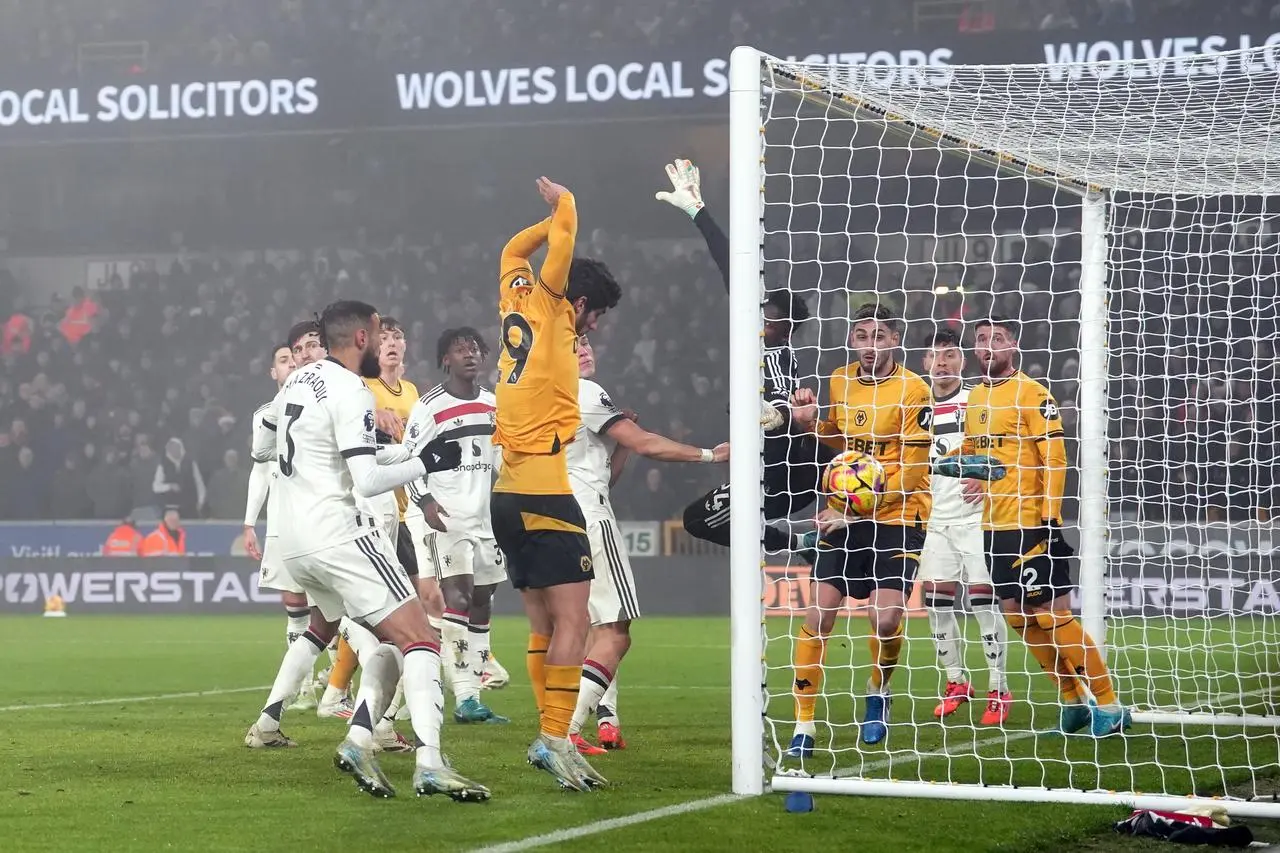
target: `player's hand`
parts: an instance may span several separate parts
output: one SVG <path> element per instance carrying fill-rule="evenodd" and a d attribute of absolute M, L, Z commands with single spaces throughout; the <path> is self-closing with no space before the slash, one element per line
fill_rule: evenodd
<path fill-rule="evenodd" d="M 388 409 L 378 409 L 375 413 L 375 420 L 377 429 L 397 440 L 403 435 L 404 421 L 392 411 Z"/>
<path fill-rule="evenodd" d="M 569 192 L 565 186 L 555 183 L 543 175 L 537 180 L 536 184 L 539 192 L 546 203 L 554 210 L 558 203 L 561 196 Z"/>
<path fill-rule="evenodd" d="M 441 518 L 448 517 L 448 514 L 436 501 L 432 500 L 423 504 L 422 508 L 425 519 L 429 527 L 439 532 L 448 532 L 445 524 Z"/>
<path fill-rule="evenodd" d="M 705 206 L 700 193 L 700 170 L 687 159 L 678 159 L 665 166 L 666 173 L 671 182 L 673 188 L 671 192 L 661 191 L 655 194 L 656 199 L 670 204 L 682 210 L 692 218 Z"/>
<path fill-rule="evenodd" d="M 816 423 L 818 414 L 817 398 L 814 392 L 807 388 L 800 388 L 790 396 L 790 406 L 793 420 L 805 430 L 811 430 Z"/>
<path fill-rule="evenodd" d="M 986 489 L 985 484 L 982 480 L 967 478 L 961 481 L 962 490 L 961 495 L 964 502 L 968 504 L 975 505 L 982 503 L 986 494 Z"/>
<path fill-rule="evenodd" d="M 621 413 L 623 417 L 635 423 L 638 423 L 639 418 L 638 414 L 634 410 L 626 409 L 622 409 Z"/>
<path fill-rule="evenodd" d="M 782 427 L 785 423 L 785 418 L 781 411 L 774 405 L 766 401 L 762 401 L 761 417 L 760 422 L 766 432 L 772 432 Z"/>
<path fill-rule="evenodd" d="M 730 458 L 730 443 L 724 442 L 715 446 L 712 451 L 714 463 L 721 463 L 728 462 Z"/>
<path fill-rule="evenodd" d="M 849 520 L 843 513 L 838 510 L 828 507 L 819 512 L 815 518 L 815 522 L 819 535 L 823 536 L 835 530 L 848 526 Z"/>
<path fill-rule="evenodd" d="M 457 441 L 447 440 L 442 437 L 437 437 L 423 446 L 417 454 L 424 464 L 425 472 L 429 474 L 453 469 L 461 464 L 461 446 Z"/>
<path fill-rule="evenodd" d="M 262 558 L 262 554 L 257 537 L 256 530 L 253 526 L 244 526 L 244 544 L 247 554 L 254 560 L 259 562 Z"/>

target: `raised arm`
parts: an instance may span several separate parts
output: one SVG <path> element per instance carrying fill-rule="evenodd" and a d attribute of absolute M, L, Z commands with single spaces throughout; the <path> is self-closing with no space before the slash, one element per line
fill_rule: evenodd
<path fill-rule="evenodd" d="M 706 209 L 700 193 L 700 170 L 687 159 L 678 159 L 665 167 L 667 175 L 672 184 L 672 191 L 657 192 L 656 198 L 682 210 L 692 219 L 704 238 L 711 256 L 719 271 L 726 290 L 729 286 L 729 241 L 721 228 Z"/>
<path fill-rule="evenodd" d="M 620 447 L 639 455 L 661 461 L 678 462 L 699 462 L 710 463 L 727 461 L 729 453 L 729 446 L 726 442 L 719 445 L 713 450 L 697 448 L 645 430 L 629 419 L 623 418 L 615 421 L 606 431 L 607 435 L 617 441 Z"/>

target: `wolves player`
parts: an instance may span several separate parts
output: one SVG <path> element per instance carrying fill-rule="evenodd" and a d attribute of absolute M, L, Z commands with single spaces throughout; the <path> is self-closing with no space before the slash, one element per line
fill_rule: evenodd
<path fill-rule="evenodd" d="M 513 584 L 521 592 L 531 628 L 527 664 L 541 715 L 540 733 L 527 750 L 529 763 L 552 774 L 565 787 L 584 791 L 605 781 L 573 748 L 567 737 L 577 701 L 582 661 L 589 629 L 588 598 L 594 573 L 583 513 L 572 493 L 564 451 L 579 427 L 577 336 L 594 328 L 600 315 L 618 303 L 621 290 L 605 266 L 597 261 L 573 258 L 578 218 L 572 193 L 543 177 L 537 181 L 539 192 L 553 211 L 550 217 L 512 237 L 502 252 L 499 309 L 502 331 L 494 443 L 502 448 L 502 466 L 491 500 L 492 527 Z M 534 274 L 529 257 L 545 243 L 548 251 L 539 276 Z"/>
<path fill-rule="evenodd" d="M 350 301 L 331 304 L 321 317 L 322 341 L 330 356 L 295 372 L 283 389 L 275 423 L 281 510 L 290 521 L 281 528 L 280 551 L 286 571 L 307 593 L 313 604 L 311 626 L 288 650 L 262 714 L 246 738 L 285 747 L 292 743 L 279 732 L 278 722 L 284 697 L 291 695 L 346 616 L 370 626 L 385 643 L 365 660 L 365 672 L 348 733 L 335 758 L 336 767 L 354 776 L 360 788 L 376 796 L 394 796 L 394 790 L 376 762 L 372 729 L 403 671 L 406 698 L 419 742 L 414 787 L 419 796 L 443 793 L 459 801 L 488 799 L 489 791 L 448 767 L 440 754 L 440 664 L 438 640 L 384 534 L 356 498 L 377 496 L 432 471 L 454 467 L 461 456 L 458 444 L 445 441 L 428 442 L 416 458 L 399 446 L 379 453 L 374 434 L 373 396 L 359 377 L 377 375 L 378 316 L 372 305 Z"/>
<path fill-rule="evenodd" d="M 268 458 L 254 458 L 249 480 L 244 525 L 245 548 L 251 558 L 260 562 L 259 589 L 280 591 L 286 613 L 286 645 L 290 644 L 305 631 L 310 619 L 310 613 L 305 594 L 289 580 L 282 577 L 276 545 L 279 510 L 271 485 L 274 475 L 273 454 Z M 276 382 L 277 394 L 295 367 L 290 343 L 283 343 L 273 349 L 269 375 Z M 256 525 L 265 502 L 269 504 L 267 521 L 266 552 L 260 547 L 256 533 Z M 297 700 L 291 707 L 297 709 L 314 707 L 315 701 L 310 684 L 305 682 Z M 272 407 L 274 398 L 256 411 L 251 421 L 254 433 L 268 429 L 263 424 L 263 417 Z M 266 444 L 263 437 L 253 439 L 252 444 Z"/>
<path fill-rule="evenodd" d="M 578 340 L 580 427 L 568 450 L 568 469 L 573 491 L 586 520 L 595 577 L 591 583 L 589 606 L 592 629 L 582 672 L 578 700 L 569 735 L 576 748 L 584 754 L 601 754 L 605 750 L 587 743 L 579 734 L 588 714 L 599 706 L 614 681 L 618 666 L 631 645 L 630 623 L 640 616 L 634 579 L 609 498 L 610 487 L 619 478 L 630 453 L 662 461 L 716 463 L 728 461 L 729 445 L 723 442 L 713 450 L 696 448 L 641 429 L 635 422 L 635 416 L 619 410 L 602 387 L 591 380 L 596 371 L 593 351 L 585 335 Z M 600 744 L 607 748 L 625 748 L 615 717 L 598 719 Z"/>
<path fill-rule="evenodd" d="M 820 423 L 814 394 L 803 388 L 794 397 L 793 416 L 802 427 L 816 430 L 823 440 L 874 456 L 886 470 L 887 481 L 869 517 L 846 517 L 837 509 L 825 508 L 818 514 L 819 548 L 812 574 L 815 588 L 794 656 L 797 725 L 788 754 L 796 758 L 811 755 L 815 740 L 814 707 L 822 685 L 825 644 L 844 598 L 867 599 L 871 631 L 869 640 L 873 665 L 860 737 L 868 745 L 885 739 L 890 698 L 889 683 L 901 653 L 907 592 L 913 585 L 930 504 L 928 488 L 931 412 L 929 387 L 923 380 L 896 361 L 895 352 L 901 343 L 902 325 L 887 309 L 868 303 L 853 313 L 849 344 L 859 360 L 835 372 L 830 381 L 830 413 Z"/>
<path fill-rule="evenodd" d="M 986 708 L 980 722 L 984 725 L 999 725 L 1007 719 L 1012 702 L 1005 671 L 1005 626 L 993 593 L 983 545 L 981 508 L 964 502 L 959 479 L 934 475 L 930 480 L 932 503 L 920 564 L 923 593 L 938 658 L 948 677 L 942 700 L 933 713 L 938 717 L 948 716 L 975 695 L 964 668 L 955 608 L 957 584 L 963 581 L 979 626 L 988 667 L 989 685 Z M 950 329 L 940 329 L 924 354 L 923 365 L 930 379 L 933 407 L 933 459 L 960 452 L 965 412 L 971 385 L 962 380 L 965 358 L 958 335 Z"/>
<path fill-rule="evenodd" d="M 965 451 L 988 454 L 1008 470 L 1004 478 L 989 482 L 973 479 L 961 481 L 966 502 L 982 506 L 986 549 L 992 579 L 1008 623 L 1021 637 L 1046 674 L 1057 683 L 1062 702 L 1059 732 L 1070 733 L 1089 726 L 1094 736 L 1107 736 L 1129 726 L 1128 714 L 1118 700 L 1108 668 L 1096 644 L 1070 609 L 1070 558 L 1075 554 L 1061 532 L 1067 461 L 1064 434 L 1058 406 L 1046 387 L 1016 368 L 1018 326 L 1006 318 L 990 318 L 975 326 L 975 354 L 983 369 L 983 380 L 970 393 L 965 418 Z M 1097 705 L 1091 708 L 1087 701 L 1090 694 Z"/>
<path fill-rule="evenodd" d="M 789 397 L 798 389 L 797 364 L 790 342 L 797 325 L 810 318 L 808 309 L 801 297 L 783 290 L 769 293 L 764 304 L 765 379 L 766 384 L 761 422 L 766 429 L 764 456 L 765 479 L 764 514 L 766 520 L 779 520 L 813 505 L 824 465 L 835 455 L 833 451 L 793 428 L 788 407 Z M 700 172 L 689 160 L 677 160 L 665 167 L 673 188 L 670 192 L 657 192 L 656 197 L 684 211 L 697 226 L 722 277 L 725 287 L 729 287 L 729 241 L 706 208 L 700 193 Z M 683 512 L 684 529 L 693 536 L 728 548 L 730 539 L 729 484 L 725 484 L 693 501 Z M 767 525 L 764 531 L 764 546 L 770 552 L 802 549 L 799 539 Z"/>
<path fill-rule="evenodd" d="M 507 578 L 493 535 L 490 511 L 495 452 L 492 442 L 496 401 L 493 393 L 476 382 L 489 349 L 473 327 L 446 329 L 437 343 L 437 363 L 448 377 L 415 403 L 409 415 L 404 445 L 412 452 L 420 443 L 442 438 L 463 444 L 462 462 L 454 470 L 435 473 L 408 486 L 410 497 L 420 507 L 430 531 L 425 540 L 444 599 L 442 635 L 455 701 L 454 720 L 460 723 L 509 723 L 479 701 L 480 682 L 490 654 L 491 599 L 498 584 Z"/>

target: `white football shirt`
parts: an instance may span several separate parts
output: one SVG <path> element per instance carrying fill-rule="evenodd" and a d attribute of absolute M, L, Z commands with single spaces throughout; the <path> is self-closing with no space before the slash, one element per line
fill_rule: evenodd
<path fill-rule="evenodd" d="M 494 469 L 497 459 L 492 439 L 496 422 L 496 398 L 493 392 L 481 387 L 475 399 L 457 398 L 440 385 L 426 393 L 414 404 L 405 427 L 403 443 L 413 453 L 425 443 L 440 437 L 459 442 L 462 454 L 461 464 L 452 470 L 433 473 L 408 485 L 410 501 L 415 506 L 429 493 L 447 514 L 444 523 L 451 532 L 465 532 L 480 538 L 493 538 L 490 508 Z"/>
<path fill-rule="evenodd" d="M 581 421 L 574 439 L 567 447 L 567 462 L 571 487 L 586 519 L 613 519 L 614 515 L 609 501 L 610 481 L 610 461 L 618 443 L 607 436 L 607 431 L 612 425 L 625 417 L 600 385 L 591 380 L 581 379 L 579 385 L 579 402 Z"/>
<path fill-rule="evenodd" d="M 955 452 L 961 447 L 964 436 L 963 428 L 968 397 L 973 385 L 963 381 L 957 390 L 945 398 L 933 397 L 932 440 L 931 461 Z M 979 523 L 982 516 L 982 503 L 972 505 L 964 502 L 961 496 L 961 480 L 956 477 L 930 476 L 932 503 L 929 520 L 931 525 Z"/>
<path fill-rule="evenodd" d="M 276 408 L 276 454 L 279 468 L 272 491 L 278 491 L 280 556 L 284 559 L 301 556 L 346 543 L 369 533 L 376 525 L 367 508 L 359 509 L 346 459 L 356 455 L 376 455 L 374 397 L 359 376 L 327 358 L 294 371 L 282 389 Z"/>

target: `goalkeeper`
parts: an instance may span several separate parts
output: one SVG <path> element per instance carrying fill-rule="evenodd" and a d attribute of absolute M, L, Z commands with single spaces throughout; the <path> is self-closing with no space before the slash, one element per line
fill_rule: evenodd
<path fill-rule="evenodd" d="M 761 421 L 765 429 L 764 456 L 764 517 L 771 521 L 782 519 L 815 503 L 823 467 L 834 455 L 834 451 L 793 427 L 788 401 L 799 387 L 797 362 L 790 342 L 796 326 L 811 316 L 802 298 L 787 291 L 772 291 L 764 302 L 764 403 Z M 684 211 L 699 228 L 727 289 L 729 285 L 729 240 L 710 214 L 701 199 L 699 170 L 689 160 L 677 160 L 665 167 L 673 190 L 656 193 L 656 198 Z M 730 544 L 729 484 L 721 485 L 691 503 L 682 513 L 685 530 L 696 538 L 726 547 Z M 764 545 L 769 552 L 804 550 L 799 538 L 771 526 L 765 526 Z"/>

